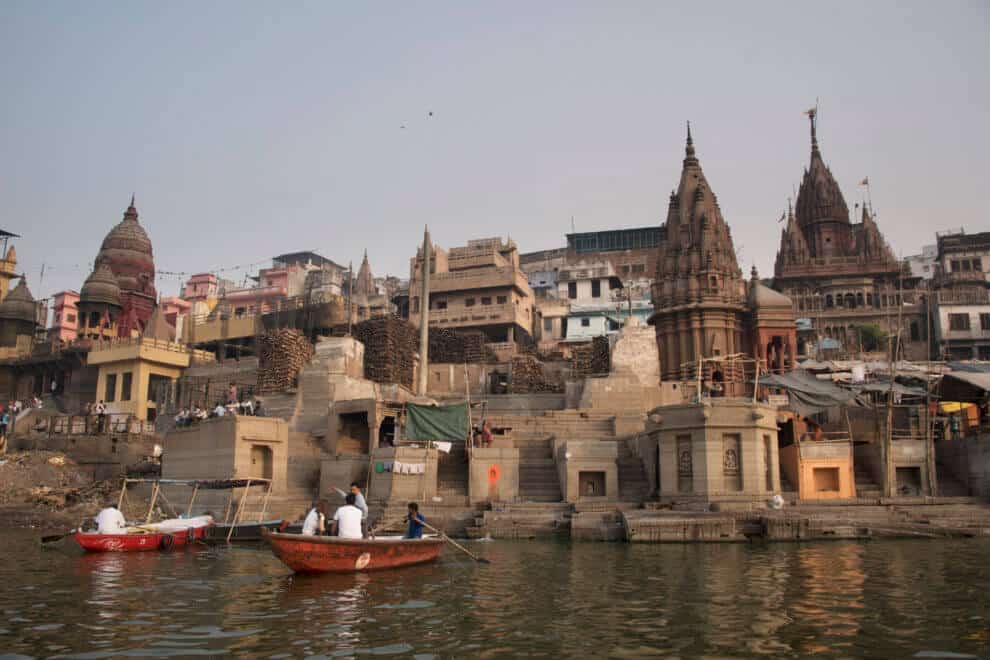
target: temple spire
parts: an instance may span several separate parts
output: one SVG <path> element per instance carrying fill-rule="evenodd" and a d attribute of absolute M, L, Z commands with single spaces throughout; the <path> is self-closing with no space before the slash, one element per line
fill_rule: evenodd
<path fill-rule="evenodd" d="M 697 160 L 691 132 L 690 121 L 687 121 L 687 133 L 685 155 L 685 164 L 692 163 L 697 163 Z"/>
<path fill-rule="evenodd" d="M 813 154 L 819 153 L 819 148 L 817 140 L 816 124 L 817 112 L 817 104 L 816 106 L 808 110 L 807 113 L 809 117 L 812 149 Z"/>

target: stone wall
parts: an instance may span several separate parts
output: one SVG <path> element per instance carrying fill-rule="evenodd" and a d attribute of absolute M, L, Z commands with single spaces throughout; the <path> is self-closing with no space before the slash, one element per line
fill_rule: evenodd
<path fill-rule="evenodd" d="M 471 454 L 468 491 L 471 503 L 490 502 L 515 502 L 519 497 L 519 450 L 506 448 L 473 448 Z"/>
<path fill-rule="evenodd" d="M 954 477 L 967 487 L 972 495 L 986 499 L 990 499 L 990 432 L 978 436 L 939 442 L 935 444 L 937 458 L 938 462 L 946 466 Z"/>

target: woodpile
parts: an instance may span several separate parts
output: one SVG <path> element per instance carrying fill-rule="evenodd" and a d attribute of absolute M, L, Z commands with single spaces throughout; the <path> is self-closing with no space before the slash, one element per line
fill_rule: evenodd
<path fill-rule="evenodd" d="M 259 393 L 271 393 L 284 391 L 294 386 L 299 373 L 312 357 L 314 349 L 312 345 L 300 331 L 292 328 L 284 328 L 269 331 L 259 337 L 259 363 L 257 389 Z"/>
<path fill-rule="evenodd" d="M 418 349 L 418 334 L 416 329 L 406 321 L 395 315 L 389 315 L 366 320 L 354 326 L 353 336 L 364 344 L 364 366 L 366 378 L 375 382 L 400 384 L 409 388 L 413 387 L 415 353 Z"/>
<path fill-rule="evenodd" d="M 573 377 L 580 378 L 591 376 L 607 375 L 610 370 L 610 345 L 607 337 L 601 336 L 594 338 L 590 343 L 576 346 L 572 349 L 571 367 Z"/>
<path fill-rule="evenodd" d="M 431 328 L 429 332 L 429 359 L 431 363 L 486 363 L 495 361 L 494 353 L 486 346 L 487 340 L 485 334 L 480 331 L 457 331 L 446 328 Z"/>
<path fill-rule="evenodd" d="M 511 373 L 510 392 L 517 393 L 562 392 L 564 386 L 560 383 L 551 383 L 547 382 L 541 361 L 530 355 L 521 355 L 513 358 L 511 364 Z"/>

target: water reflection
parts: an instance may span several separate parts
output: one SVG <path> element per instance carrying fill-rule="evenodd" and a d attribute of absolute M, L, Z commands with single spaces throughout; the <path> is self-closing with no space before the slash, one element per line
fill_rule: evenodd
<path fill-rule="evenodd" d="M 124 654 L 253 657 L 344 657 L 368 654 L 434 657 L 501 657 L 525 653 L 539 657 L 609 656 L 847 656 L 907 657 L 921 651 L 983 652 L 989 639 L 986 616 L 990 608 L 990 541 L 644 546 L 643 545 L 500 542 L 476 546 L 495 563 L 481 567 L 449 552 L 436 564 L 379 574 L 294 576 L 265 550 L 240 547 L 157 553 L 88 555 L 40 550 L 33 535 L 14 535 L 8 561 L 0 565 L 0 653 L 18 653 L 34 657 L 116 657 Z"/>

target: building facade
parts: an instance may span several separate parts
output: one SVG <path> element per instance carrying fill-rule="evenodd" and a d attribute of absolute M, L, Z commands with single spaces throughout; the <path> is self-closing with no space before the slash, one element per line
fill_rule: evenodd
<path fill-rule="evenodd" d="M 78 312 L 77 305 L 80 295 L 77 291 L 67 290 L 56 293 L 53 297 L 53 308 L 52 323 L 49 329 L 49 339 L 52 341 L 69 343 L 76 338 L 78 330 Z"/>
<path fill-rule="evenodd" d="M 482 330 L 491 343 L 516 343 L 532 337 L 535 314 L 533 293 L 525 273 L 520 269 L 517 246 L 511 239 L 487 238 L 468 241 L 467 246 L 451 248 L 449 252 L 434 246 L 430 263 L 430 276 L 429 323 L 431 327 Z M 423 254 L 422 247 L 411 261 L 409 321 L 418 328 L 421 321 L 421 275 Z"/>
<path fill-rule="evenodd" d="M 934 282 L 935 288 L 933 322 L 937 356 L 945 359 L 960 360 L 971 359 L 990 360 L 990 271 L 990 232 L 971 234 L 959 233 L 938 234 L 936 268 Z"/>
<path fill-rule="evenodd" d="M 809 319 L 816 329 L 818 338 L 836 340 L 847 354 L 863 351 L 863 326 L 873 326 L 890 335 L 899 331 L 905 358 L 924 359 L 926 349 L 925 311 L 917 286 L 920 278 L 912 277 L 910 269 L 896 258 L 880 232 L 870 206 L 863 204 L 860 223 L 851 223 L 848 207 L 838 184 L 823 159 L 817 140 L 815 110 L 809 112 L 811 123 L 811 161 L 803 176 L 795 208 L 788 210 L 775 265 L 774 288 L 792 298 L 796 317 Z"/>

